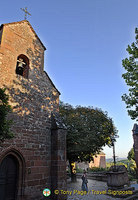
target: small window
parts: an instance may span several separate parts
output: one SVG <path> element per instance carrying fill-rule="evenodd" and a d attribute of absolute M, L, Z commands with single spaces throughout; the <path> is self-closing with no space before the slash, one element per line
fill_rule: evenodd
<path fill-rule="evenodd" d="M 29 59 L 24 55 L 22 54 L 17 57 L 16 74 L 18 74 L 24 77 L 24 78 L 28 78 L 29 70 Z"/>

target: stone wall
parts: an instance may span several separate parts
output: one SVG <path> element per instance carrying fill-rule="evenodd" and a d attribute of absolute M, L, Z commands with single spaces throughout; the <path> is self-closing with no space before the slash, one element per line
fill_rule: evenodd
<path fill-rule="evenodd" d="M 52 132 L 52 156 L 51 161 L 52 159 L 51 172 L 51 182 L 53 189 L 53 191 L 58 189 L 59 191 L 62 190 L 66 191 L 66 167 L 65 163 L 66 157 L 66 144 L 65 140 L 63 141 L 64 136 L 65 138 L 65 134 L 64 130 L 60 129 L 53 129 Z M 52 200 L 66 199 L 66 196 L 60 194 L 59 192 L 59 195 L 52 193 Z M 56 139 L 55 137 L 56 135 Z M 60 180 L 59 178 L 60 176 Z"/>
<path fill-rule="evenodd" d="M 1 29 L 3 32 L 0 48 L 0 88 L 3 87 L 7 88 L 6 92 L 9 94 L 10 100 L 9 102 L 12 107 L 13 112 L 9 114 L 9 118 L 13 120 L 13 124 L 11 129 L 15 136 L 12 140 L 7 140 L 0 145 L 0 163 L 5 156 L 11 153 L 15 155 L 20 162 L 19 163 L 20 173 L 19 171 L 18 196 L 19 199 L 35 200 L 42 199 L 43 195 L 42 194 L 43 189 L 48 188 L 52 189 L 51 180 L 51 165 L 53 165 L 51 158 L 52 147 L 50 142 L 54 140 L 54 135 L 51 139 L 51 113 L 58 113 L 59 105 L 59 92 L 55 87 L 48 75 L 44 71 L 44 52 L 45 48 L 37 36 L 29 23 L 25 20 L 17 23 L 5 24 Z M 66 139 L 64 130 L 58 133 L 58 127 L 55 138 L 56 137 L 60 137 L 60 141 L 62 147 L 60 156 L 64 154 L 64 159 L 56 157 L 58 178 L 57 176 L 57 184 L 61 183 L 65 177 L 64 178 L 65 158 L 65 143 Z M 15 71 L 17 62 L 17 58 L 21 53 L 29 58 L 29 74 L 28 79 L 16 74 Z M 61 168 L 57 165 L 60 165 L 60 160 L 62 160 Z M 67 183 L 63 183 L 64 188 Z M 60 144 L 57 148 L 61 149 Z M 60 134 L 65 136 L 61 138 Z M 59 141 L 59 138 L 56 140 Z M 59 186 L 62 187 L 62 184 Z"/>
<path fill-rule="evenodd" d="M 133 133 L 134 147 L 133 145 L 134 149 L 134 152 L 135 160 L 137 168 L 138 168 L 138 125 L 136 124 L 135 123 L 132 131 Z M 138 172 L 137 171 L 137 173 L 138 173 Z"/>

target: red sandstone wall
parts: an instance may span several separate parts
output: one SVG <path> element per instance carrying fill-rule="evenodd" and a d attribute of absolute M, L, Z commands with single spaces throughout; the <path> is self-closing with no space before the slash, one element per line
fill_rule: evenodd
<path fill-rule="evenodd" d="M 138 169 L 138 135 L 137 134 L 133 134 L 134 145 L 135 159 L 136 165 Z"/>

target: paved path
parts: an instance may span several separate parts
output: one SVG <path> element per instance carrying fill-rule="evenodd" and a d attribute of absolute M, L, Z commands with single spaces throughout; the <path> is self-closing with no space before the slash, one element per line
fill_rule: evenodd
<path fill-rule="evenodd" d="M 68 192 L 69 190 L 70 194 L 68 194 L 68 196 L 67 200 L 116 200 L 114 199 L 118 200 L 122 200 L 124 198 L 115 198 L 108 196 L 110 195 L 105 195 L 106 193 L 107 188 L 107 184 L 104 182 L 93 180 L 89 180 L 88 178 L 88 190 L 89 190 L 87 194 L 83 194 L 81 191 L 81 186 L 82 182 L 80 178 L 78 178 L 77 181 L 77 183 L 71 183 L 70 179 L 69 181 L 68 179 L 68 186 L 67 184 Z M 99 192 L 100 191 L 105 194 L 95 194 Z"/>

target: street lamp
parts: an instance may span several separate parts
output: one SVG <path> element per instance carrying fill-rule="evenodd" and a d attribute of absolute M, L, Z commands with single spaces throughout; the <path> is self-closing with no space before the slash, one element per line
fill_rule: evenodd
<path fill-rule="evenodd" d="M 118 136 L 112 135 L 111 138 L 111 140 L 113 148 L 113 156 L 114 166 L 114 170 L 116 170 L 116 161 L 115 148 L 115 139 L 120 137 Z"/>

